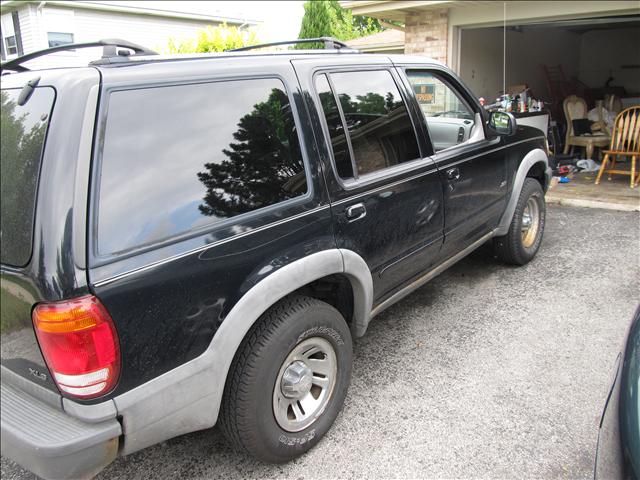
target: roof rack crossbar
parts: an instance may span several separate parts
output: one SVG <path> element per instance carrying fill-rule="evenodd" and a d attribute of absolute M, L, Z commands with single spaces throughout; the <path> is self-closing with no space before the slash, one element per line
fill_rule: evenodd
<path fill-rule="evenodd" d="M 117 47 L 133 50 L 135 55 L 157 55 L 157 52 L 129 41 L 120 39 L 104 39 L 93 42 L 79 43 L 62 45 L 41 50 L 27 54 L 1 64 L 0 69 L 4 70 L 23 71 L 30 70 L 22 65 L 22 64 L 34 59 L 57 52 L 84 48 L 99 47 L 104 47 L 104 53 L 102 58 L 110 58 L 113 56 L 120 56 L 117 51 Z"/>
<path fill-rule="evenodd" d="M 287 41 L 283 41 L 260 44 L 227 50 L 227 52 L 234 52 L 245 51 L 267 47 L 283 45 L 287 45 L 311 43 L 324 43 L 324 48 L 329 50 L 334 49 L 341 50 L 339 49 L 345 48 L 349 49 L 350 47 L 345 43 L 332 37 L 319 37 L 317 38 L 313 38 L 299 39 Z"/>

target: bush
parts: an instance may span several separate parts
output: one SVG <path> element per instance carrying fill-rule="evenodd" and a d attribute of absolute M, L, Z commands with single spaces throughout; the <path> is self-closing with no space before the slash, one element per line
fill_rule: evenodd
<path fill-rule="evenodd" d="M 228 27 L 225 23 L 217 27 L 209 26 L 198 33 L 196 38 L 178 40 L 172 37 L 169 40 L 165 52 L 170 54 L 219 52 L 240 47 L 254 45 L 258 43 L 256 31 L 250 30 L 241 30 L 235 26 Z"/>

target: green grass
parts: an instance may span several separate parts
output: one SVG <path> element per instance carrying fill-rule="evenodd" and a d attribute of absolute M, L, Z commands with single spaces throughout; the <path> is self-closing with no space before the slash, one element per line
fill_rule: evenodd
<path fill-rule="evenodd" d="M 0 333 L 5 334 L 19 329 L 25 327 L 25 312 L 30 312 L 30 305 L 17 297 L 2 289 L 0 292 Z"/>

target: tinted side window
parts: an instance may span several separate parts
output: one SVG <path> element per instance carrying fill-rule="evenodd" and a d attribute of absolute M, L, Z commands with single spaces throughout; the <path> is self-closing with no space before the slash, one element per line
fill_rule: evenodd
<path fill-rule="evenodd" d="M 218 220 L 244 213 L 304 194 L 308 190 L 299 142 L 290 104 L 282 82 L 275 79 L 252 80 L 163 87 L 113 92 L 110 97 L 104 143 L 98 209 L 98 249 L 100 254 L 110 254 L 153 243 L 211 224 Z"/>
<path fill-rule="evenodd" d="M 49 87 L 38 87 L 22 107 L 17 102 L 21 89 L 7 89 L 0 92 L 1 106 L 0 179 L 1 183 L 0 196 L 0 247 L 2 263 L 18 266 L 26 265 L 31 256 L 34 218 L 38 179 L 45 136 L 55 96 L 54 88 Z"/>
<path fill-rule="evenodd" d="M 316 87 L 325 117 L 332 146 L 335 164 L 339 176 L 343 178 L 349 178 L 353 177 L 353 168 L 344 127 L 335 98 L 325 74 L 321 74 L 316 79 Z"/>
<path fill-rule="evenodd" d="M 329 74 L 336 90 L 344 115 L 350 137 L 358 175 L 363 175 L 419 158 L 419 152 L 414 130 L 403 100 L 390 72 L 383 70 L 377 71 L 334 73 Z"/>

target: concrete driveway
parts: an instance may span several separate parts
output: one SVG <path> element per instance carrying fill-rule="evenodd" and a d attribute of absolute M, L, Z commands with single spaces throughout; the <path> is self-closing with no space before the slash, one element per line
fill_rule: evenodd
<path fill-rule="evenodd" d="M 329 434 L 308 455 L 286 465 L 264 465 L 231 451 L 216 428 L 178 438 L 116 461 L 100 475 L 101 479 L 183 478 L 345 478 L 414 477 L 592 478 L 598 423 L 609 384 L 614 360 L 640 296 L 639 242 L 640 217 L 637 213 L 549 206 L 544 243 L 535 261 L 523 268 L 500 266 L 479 252 L 466 259 L 375 319 L 365 337 L 356 342 L 353 379 L 345 407 Z M 2 478 L 31 478 L 29 474 L 2 458 Z"/>

